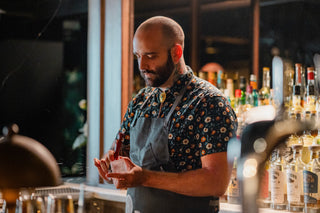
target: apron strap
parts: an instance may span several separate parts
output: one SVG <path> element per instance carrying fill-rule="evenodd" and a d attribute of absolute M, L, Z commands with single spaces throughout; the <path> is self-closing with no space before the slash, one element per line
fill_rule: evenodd
<path fill-rule="evenodd" d="M 191 81 L 191 79 L 184 87 L 180 92 L 180 93 L 173 104 L 173 105 L 170 110 L 168 114 L 165 119 L 164 126 L 168 126 L 167 125 L 176 107 L 180 102 L 183 96 L 186 91 L 188 86 L 190 85 Z"/>

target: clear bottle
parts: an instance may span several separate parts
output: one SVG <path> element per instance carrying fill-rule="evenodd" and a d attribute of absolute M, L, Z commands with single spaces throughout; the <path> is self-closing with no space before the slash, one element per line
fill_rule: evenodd
<path fill-rule="evenodd" d="M 314 137 L 311 135 L 311 131 L 310 130 L 306 130 L 301 137 L 301 138 L 303 142 L 302 159 L 305 163 L 308 163 L 310 160 L 310 151 L 309 147 L 313 144 Z"/>
<path fill-rule="evenodd" d="M 253 109 L 254 103 L 254 101 L 252 93 L 253 92 L 252 87 L 253 86 L 247 85 L 246 90 L 246 96 L 245 107 L 246 109 L 244 110 L 249 111 L 252 107 Z"/>
<path fill-rule="evenodd" d="M 296 75 L 296 79 L 295 83 L 293 87 L 292 104 L 290 109 L 289 112 L 289 117 L 297 120 L 301 120 L 302 109 L 301 98 L 301 81 L 302 65 L 300 64 L 295 64 Z"/>
<path fill-rule="evenodd" d="M 277 149 L 277 157 L 275 161 L 271 164 L 271 177 L 270 181 L 271 197 L 271 208 L 278 210 L 285 210 L 286 208 L 286 186 L 285 171 L 285 167 L 283 157 L 280 153 L 280 149 Z"/>
<path fill-rule="evenodd" d="M 262 87 L 259 91 L 259 105 L 268 105 L 268 103 L 270 92 L 270 68 L 268 67 L 263 67 L 263 83 Z"/>
<path fill-rule="evenodd" d="M 237 117 L 238 125 L 237 132 L 237 136 L 240 136 L 245 125 L 245 121 L 246 117 L 245 112 L 245 102 L 242 101 L 241 98 L 242 91 L 240 89 L 236 89 L 235 94 L 235 112 Z"/>
<path fill-rule="evenodd" d="M 320 129 L 318 129 L 318 133 L 317 134 L 314 138 L 313 143 L 314 144 L 320 145 Z"/>
<path fill-rule="evenodd" d="M 234 109 L 235 107 L 235 101 L 234 90 L 233 79 L 229 79 L 231 78 L 227 79 L 226 88 L 227 89 L 229 90 L 229 95 L 231 103 L 231 105 Z"/>
<path fill-rule="evenodd" d="M 305 213 L 309 213 L 320 212 L 320 187 L 319 183 L 320 179 L 320 163 L 319 154 L 320 146 L 318 145 L 313 145 L 309 147 L 311 155 L 311 158 L 309 163 L 304 167 L 303 174 L 304 199 L 305 206 L 304 211 Z"/>
<path fill-rule="evenodd" d="M 304 106 L 304 115 L 305 119 L 310 120 L 315 119 L 316 115 L 316 98 L 315 93 L 314 74 L 314 67 L 308 67 L 307 70 L 307 76 L 308 82 L 306 90 L 306 96 Z"/>
<path fill-rule="evenodd" d="M 240 199 L 240 193 L 239 182 L 237 176 L 237 159 L 235 156 L 234 160 L 233 165 L 230 182 L 228 188 L 228 192 L 227 197 L 228 203 L 236 204 L 240 204 L 241 200 Z"/>
<path fill-rule="evenodd" d="M 305 165 L 301 159 L 302 149 L 302 145 L 294 145 L 292 146 L 293 152 L 293 159 L 287 166 L 286 175 L 287 173 L 287 192 L 288 210 L 294 212 L 302 212 L 304 207 L 304 202 L 303 196 L 304 198 L 303 190 L 303 170 Z"/>

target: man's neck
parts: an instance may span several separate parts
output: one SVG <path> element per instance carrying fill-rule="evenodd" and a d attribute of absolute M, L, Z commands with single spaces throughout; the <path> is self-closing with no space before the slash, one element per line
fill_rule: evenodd
<path fill-rule="evenodd" d="M 174 70 L 169 78 L 164 84 L 159 87 L 162 91 L 164 91 L 168 88 L 172 87 L 174 84 L 179 78 L 179 77 L 187 72 L 187 69 L 185 63 L 177 63 L 175 66 Z"/>

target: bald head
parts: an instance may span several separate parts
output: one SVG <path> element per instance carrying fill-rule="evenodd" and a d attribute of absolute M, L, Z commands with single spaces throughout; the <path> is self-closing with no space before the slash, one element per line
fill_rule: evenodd
<path fill-rule="evenodd" d="M 175 43 L 180 44 L 183 49 L 184 45 L 184 37 L 185 39 L 184 33 L 180 25 L 172 19 L 162 16 L 157 16 L 150 18 L 145 21 L 137 28 L 136 33 L 136 34 L 151 31 L 157 32 L 155 31 L 159 30 L 162 34 L 162 36 L 164 44 L 165 45 L 169 48 L 171 48 Z"/>

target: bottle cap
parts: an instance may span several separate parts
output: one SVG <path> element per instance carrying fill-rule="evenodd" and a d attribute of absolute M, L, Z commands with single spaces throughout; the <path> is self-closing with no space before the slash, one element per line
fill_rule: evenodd
<path fill-rule="evenodd" d="M 307 70 L 307 79 L 310 80 L 314 80 L 314 68 L 312 67 L 308 67 Z"/>
<path fill-rule="evenodd" d="M 241 90 L 240 89 L 236 89 L 235 92 L 235 96 L 236 98 L 240 98 L 241 96 Z"/>

